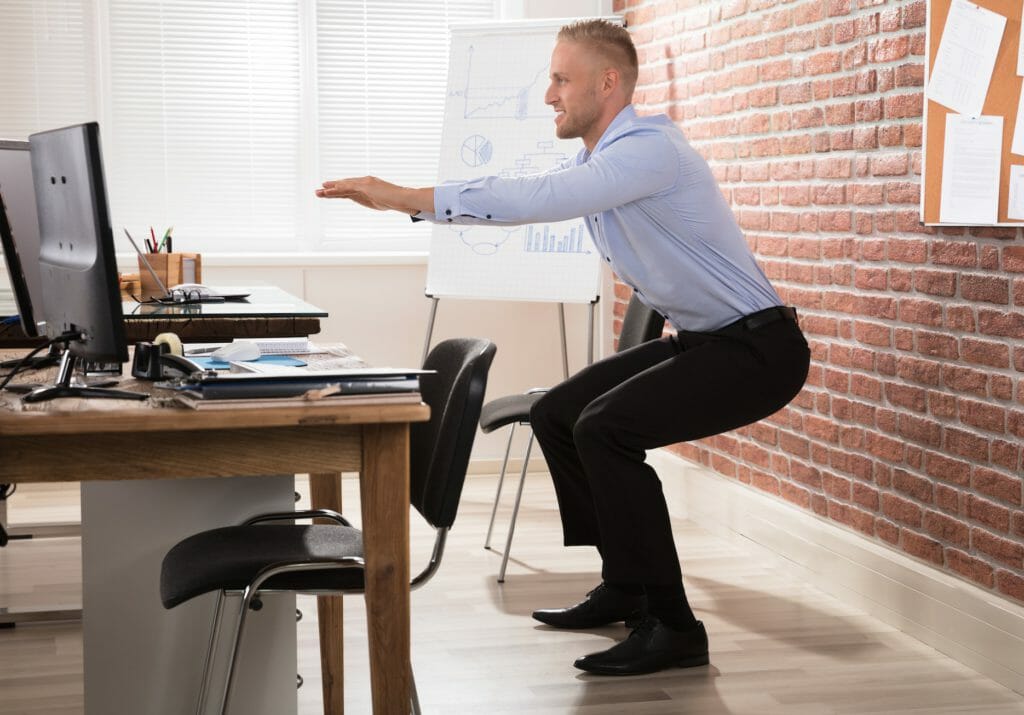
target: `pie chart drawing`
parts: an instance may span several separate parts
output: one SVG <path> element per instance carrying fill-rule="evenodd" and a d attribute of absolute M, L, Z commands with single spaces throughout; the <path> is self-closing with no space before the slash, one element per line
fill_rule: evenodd
<path fill-rule="evenodd" d="M 467 166 L 474 167 L 482 166 L 488 163 L 491 159 L 493 155 L 493 146 L 490 140 L 481 135 L 471 135 L 462 143 L 461 150 L 461 156 L 462 160 Z"/>

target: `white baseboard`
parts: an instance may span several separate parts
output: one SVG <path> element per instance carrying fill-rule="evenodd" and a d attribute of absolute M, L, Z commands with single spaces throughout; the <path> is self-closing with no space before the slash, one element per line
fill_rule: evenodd
<path fill-rule="evenodd" d="M 833 523 L 663 450 L 650 451 L 647 461 L 659 472 L 672 516 L 690 519 L 708 530 L 770 559 L 779 568 L 787 569 L 802 580 L 912 636 L 1008 688 L 1024 694 L 1024 607 L 939 571 Z"/>

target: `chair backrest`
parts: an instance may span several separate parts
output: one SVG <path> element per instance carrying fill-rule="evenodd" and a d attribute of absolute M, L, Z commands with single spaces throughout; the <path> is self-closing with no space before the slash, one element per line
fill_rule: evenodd
<path fill-rule="evenodd" d="M 434 347 L 427 356 L 423 367 L 437 372 L 420 377 L 422 399 L 431 407 L 430 421 L 412 424 L 410 431 L 410 469 L 411 503 L 434 528 L 448 528 L 453 524 L 462 490 L 483 402 L 488 373 L 497 347 L 487 339 L 447 339 Z"/>
<path fill-rule="evenodd" d="M 631 297 L 625 312 L 617 350 L 620 352 L 657 338 L 662 335 L 665 323 L 665 318 L 655 310 L 645 305 L 634 293 Z"/>

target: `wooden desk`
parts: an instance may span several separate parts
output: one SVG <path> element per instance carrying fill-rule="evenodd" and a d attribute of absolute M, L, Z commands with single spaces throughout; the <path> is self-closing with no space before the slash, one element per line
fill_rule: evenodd
<path fill-rule="evenodd" d="M 89 559 L 89 515 L 85 489 L 90 485 L 170 479 L 311 473 L 315 506 L 340 509 L 340 472 L 359 471 L 366 564 L 366 600 L 368 616 L 372 695 L 375 713 L 407 713 L 409 705 L 409 424 L 429 418 L 429 408 L 422 404 L 369 404 L 370 400 L 275 408 L 241 408 L 207 412 L 153 407 L 146 403 L 109 400 L 62 400 L 22 409 L 15 396 L 0 392 L 0 482 L 83 481 L 83 590 L 88 593 L 92 566 Z M 342 713 L 341 633 L 329 633 L 324 664 L 325 712 Z M 110 644 L 101 643 L 105 633 L 90 627 L 90 601 L 85 597 L 84 638 L 86 665 L 86 715 L 99 715 L 99 709 L 90 706 L 89 652 L 110 652 Z M 341 598 L 321 600 L 322 629 L 341 623 Z M 161 660 L 161 652 L 119 653 L 123 661 L 142 663 Z M 123 703 L 124 713 L 159 712 L 152 704 Z M 151 700 L 174 687 L 174 683 L 161 683 L 161 688 L 149 691 Z M 147 390 L 150 385 L 126 379 L 125 389 Z M 134 672 L 123 672 L 124 681 L 137 677 Z M 160 504 L 146 504 L 145 509 L 160 511 Z M 106 553 L 105 559 L 117 559 L 117 554 Z"/>

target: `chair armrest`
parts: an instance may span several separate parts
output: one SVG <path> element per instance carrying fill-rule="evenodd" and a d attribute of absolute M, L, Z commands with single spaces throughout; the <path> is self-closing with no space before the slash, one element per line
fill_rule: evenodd
<path fill-rule="evenodd" d="M 244 526 L 252 525 L 269 521 L 279 521 L 314 518 L 325 518 L 330 519 L 344 526 L 348 527 L 352 526 L 350 522 L 338 512 L 327 509 L 316 509 L 312 510 L 299 510 L 287 512 L 277 512 L 264 514 L 255 516 L 243 522 Z"/>
<path fill-rule="evenodd" d="M 525 394 L 545 393 L 551 389 L 550 387 L 535 387 L 527 390 Z"/>

